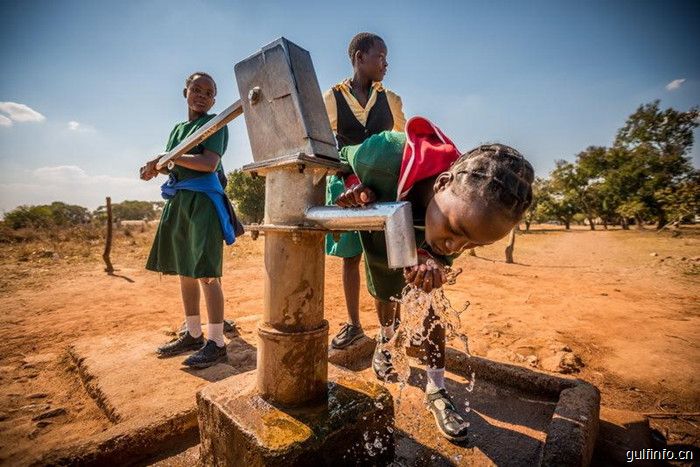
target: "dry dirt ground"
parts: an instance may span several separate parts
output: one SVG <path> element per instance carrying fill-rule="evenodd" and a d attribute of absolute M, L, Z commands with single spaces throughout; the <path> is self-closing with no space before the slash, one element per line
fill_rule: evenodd
<path fill-rule="evenodd" d="M 447 287 L 447 294 L 455 307 L 471 302 L 462 320 L 473 354 L 548 371 L 569 372 L 596 385 L 601 390 L 603 407 L 650 414 L 664 436 L 675 443 L 698 446 L 700 347 L 700 228 L 686 228 L 678 238 L 664 232 L 628 230 L 592 231 L 579 227 L 567 232 L 553 226 L 542 226 L 516 238 L 515 264 L 504 263 L 504 242 L 477 250 L 477 258 L 465 254 L 455 264 L 464 270 L 456 285 Z M 111 257 L 117 271 L 112 277 L 103 272 L 100 241 L 0 245 L 0 464 L 26 464 L 45 451 L 107 430 L 109 422 L 85 392 L 65 349 L 79 337 L 152 329 L 155 334 L 174 329 L 183 320 L 177 278 L 146 272 L 143 267 L 153 233 L 152 227 L 144 232 L 118 230 Z M 262 313 L 264 237 L 254 241 L 247 235 L 226 250 L 223 279 L 227 317 L 235 318 Z M 340 260 L 330 257 L 326 263 L 326 314 L 333 334 L 346 317 L 340 277 Z M 377 332 L 372 302 L 363 288 L 360 316 L 368 333 Z"/>

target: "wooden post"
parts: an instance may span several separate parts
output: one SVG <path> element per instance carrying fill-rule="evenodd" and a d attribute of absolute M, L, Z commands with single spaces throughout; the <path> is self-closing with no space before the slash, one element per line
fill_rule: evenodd
<path fill-rule="evenodd" d="M 506 262 L 510 264 L 514 262 L 513 258 L 513 254 L 515 238 L 515 234 L 516 228 L 513 228 L 510 234 L 509 241 L 509 243 L 505 250 Z"/>
<path fill-rule="evenodd" d="M 106 265 L 105 270 L 108 274 L 112 274 L 114 270 L 110 260 L 110 254 L 112 241 L 112 237 L 113 223 L 112 217 L 111 198 L 106 196 L 107 222 L 107 233 L 104 253 L 103 254 L 103 259 Z"/>

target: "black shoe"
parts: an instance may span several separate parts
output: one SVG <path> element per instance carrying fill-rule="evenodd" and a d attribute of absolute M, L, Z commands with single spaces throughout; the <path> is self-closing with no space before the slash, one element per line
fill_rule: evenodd
<path fill-rule="evenodd" d="M 156 350 L 156 354 L 161 358 L 172 357 L 183 353 L 201 348 L 204 343 L 204 339 L 203 334 L 196 338 L 192 337 L 188 332 L 186 332 L 177 338 L 166 344 L 160 347 Z"/>
<path fill-rule="evenodd" d="M 238 335 L 238 331 L 236 327 L 235 322 L 232 320 L 228 320 L 224 319 L 223 324 L 224 324 L 223 328 L 223 332 L 226 333 L 236 333 L 236 335 Z"/>
<path fill-rule="evenodd" d="M 372 360 L 372 367 L 378 379 L 385 381 L 395 381 L 398 375 L 395 370 L 391 359 L 391 355 L 389 351 L 381 349 L 381 344 L 389 342 L 389 339 L 382 338 L 380 334 L 377 338 L 377 345 L 376 345 Z"/>
<path fill-rule="evenodd" d="M 226 361 L 227 357 L 226 346 L 217 346 L 216 342 L 211 340 L 207 340 L 205 345 L 197 352 L 193 354 L 183 361 L 183 364 L 192 368 L 206 368 L 220 362 Z"/>
<path fill-rule="evenodd" d="M 344 323 L 337 335 L 333 339 L 331 343 L 331 347 L 335 349 L 341 349 L 347 347 L 364 336 L 364 333 L 361 327 L 348 323 Z"/>
<path fill-rule="evenodd" d="M 426 404 L 429 411 L 433 414 L 436 423 L 443 436 L 452 441 L 462 441 L 467 439 L 468 424 L 464 419 L 457 411 L 446 390 L 441 388 L 439 391 L 431 394 L 426 394 Z"/>

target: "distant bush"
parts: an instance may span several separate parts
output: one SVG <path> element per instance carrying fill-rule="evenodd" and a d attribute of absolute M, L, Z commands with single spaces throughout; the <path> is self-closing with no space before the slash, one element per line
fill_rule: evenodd
<path fill-rule="evenodd" d="M 89 223 L 92 216 L 86 208 L 75 205 L 71 205 L 61 202 L 54 202 L 50 205 L 28 206 L 21 206 L 5 214 L 3 223 L 6 226 L 16 230 L 25 228 L 38 229 L 44 229 L 54 227 L 61 227 L 72 226 Z"/>
<path fill-rule="evenodd" d="M 265 179 L 261 177 L 254 178 L 248 174 L 239 170 L 236 170 L 227 174 L 228 182 L 226 189 L 227 196 L 234 201 L 239 219 L 243 223 L 261 223 L 264 216 L 265 192 Z"/>
<path fill-rule="evenodd" d="M 164 206 L 164 201 L 151 202 L 153 201 L 132 201 L 128 200 L 120 203 L 112 203 L 112 215 L 114 221 L 131 220 L 152 220 L 159 216 Z M 106 206 L 100 206 L 94 211 L 94 216 L 102 220 L 106 218 Z"/>

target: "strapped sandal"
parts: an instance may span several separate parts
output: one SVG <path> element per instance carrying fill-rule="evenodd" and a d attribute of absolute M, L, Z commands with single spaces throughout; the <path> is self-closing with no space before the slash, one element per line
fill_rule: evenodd
<path fill-rule="evenodd" d="M 372 360 L 372 367 L 378 379 L 385 381 L 394 382 L 398 380 L 398 375 L 393 365 L 390 352 L 386 350 L 381 350 L 381 344 L 388 342 L 388 339 L 383 339 L 380 334 L 377 338 L 377 345 L 376 345 Z"/>
<path fill-rule="evenodd" d="M 445 389 L 440 389 L 439 391 L 431 394 L 426 394 L 426 404 L 429 411 L 433 414 L 437 426 L 443 436 L 452 441 L 462 441 L 467 439 L 467 434 L 469 423 L 459 414 Z"/>

